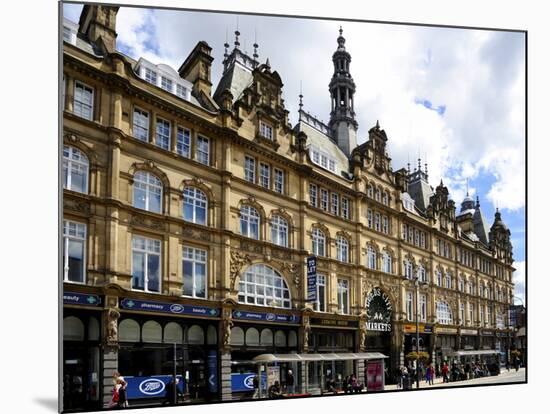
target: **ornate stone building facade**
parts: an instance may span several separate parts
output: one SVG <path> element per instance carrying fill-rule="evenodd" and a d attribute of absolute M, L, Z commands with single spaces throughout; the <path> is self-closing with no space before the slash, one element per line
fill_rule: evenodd
<path fill-rule="evenodd" d="M 435 362 L 471 355 L 508 351 L 507 310 L 513 298 L 511 237 L 497 210 L 493 225 L 489 228 L 477 203 L 467 196 L 458 213 L 443 182 L 434 191 L 428 183 L 427 166 L 393 171 L 387 151 L 387 135 L 378 123 L 368 131 L 368 141 L 358 146 L 354 102 L 355 86 L 341 29 L 333 59 L 335 72 L 330 83 L 331 114 L 328 126 L 306 112 L 300 95 L 299 123 L 291 126 L 282 96 L 283 79 L 275 69 L 259 61 L 256 44 L 251 58 L 240 49 L 238 31 L 231 51 L 227 42 L 222 77 L 213 90 L 211 46 L 200 40 L 178 70 L 141 59 L 136 61 L 115 49 L 117 7 L 85 5 L 78 25 L 65 23 L 63 50 L 63 179 L 64 407 L 100 407 L 109 400 L 114 369 L 131 379 L 171 373 L 172 359 L 185 380 L 185 393 L 198 400 L 231 399 L 240 391 L 231 379 L 247 370 L 234 363 L 263 353 L 344 352 L 379 351 L 388 356 L 389 378 L 415 346 L 415 308 L 418 303 L 421 346 Z M 306 302 L 306 257 L 317 256 L 317 302 Z M 332 374 L 364 373 L 363 361 L 331 365 Z M 302 381 L 306 371 L 311 382 L 323 384 L 319 368 L 292 365 Z M 414 288 L 416 276 L 420 282 L 418 296 Z"/>

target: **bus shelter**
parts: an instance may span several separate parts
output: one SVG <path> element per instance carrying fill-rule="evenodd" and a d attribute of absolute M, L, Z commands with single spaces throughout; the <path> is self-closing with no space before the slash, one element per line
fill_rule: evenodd
<path fill-rule="evenodd" d="M 269 354 L 262 354 L 255 357 L 251 360 L 257 365 L 258 378 L 262 378 L 262 372 L 268 373 L 267 380 L 264 388 L 260 386 L 259 393 L 260 398 L 267 396 L 268 387 L 276 380 L 281 380 L 273 377 L 270 382 L 269 374 L 273 370 L 269 368 L 290 364 L 296 367 L 300 366 L 301 369 L 295 369 L 301 376 L 296 378 L 296 382 L 303 385 L 300 390 L 303 395 L 327 392 L 327 372 L 331 372 L 332 380 L 337 375 L 344 375 L 355 374 L 357 378 L 361 379 L 367 376 L 367 391 L 368 389 L 369 381 L 372 385 L 372 390 L 378 391 L 384 388 L 384 360 L 389 357 L 379 352 L 365 352 L 361 353 L 309 353 Z M 355 367 L 354 361 L 365 361 L 365 372 L 361 373 L 355 372 L 355 368 L 348 369 L 348 371 L 338 372 L 332 368 L 324 369 L 327 367 L 344 366 L 336 364 L 343 362 Z M 376 365 L 378 368 L 370 382 L 368 377 L 367 366 Z"/>
<path fill-rule="evenodd" d="M 492 350 L 487 349 L 483 350 L 461 350 L 457 351 L 452 355 L 455 357 L 455 361 L 463 365 L 469 364 L 472 366 L 477 364 L 481 365 L 484 370 L 491 375 L 496 375 L 500 372 L 499 365 L 499 358 L 500 354 L 499 350 L 491 349 Z"/>

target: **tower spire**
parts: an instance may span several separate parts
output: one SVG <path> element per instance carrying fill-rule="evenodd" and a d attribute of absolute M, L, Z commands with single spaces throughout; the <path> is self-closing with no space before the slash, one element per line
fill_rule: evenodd
<path fill-rule="evenodd" d="M 301 120 L 301 116 L 303 105 L 303 101 L 302 86 L 302 82 L 300 79 L 300 86 L 299 103 L 299 120 Z"/>
<path fill-rule="evenodd" d="M 329 89 L 331 97 L 331 109 L 329 125 L 332 135 L 340 149 L 348 156 L 357 145 L 357 134 L 358 124 L 355 118 L 354 104 L 355 84 L 350 72 L 350 68 L 351 56 L 345 48 L 345 39 L 343 36 L 343 28 L 340 26 L 337 40 L 338 46 L 332 57 L 334 69 L 333 75 L 329 85 Z"/>

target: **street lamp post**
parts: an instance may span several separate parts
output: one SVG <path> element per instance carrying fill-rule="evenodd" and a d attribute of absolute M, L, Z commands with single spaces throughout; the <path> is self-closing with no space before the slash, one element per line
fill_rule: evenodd
<path fill-rule="evenodd" d="M 416 388 L 419 389 L 420 376 L 419 361 L 419 325 L 418 304 L 419 298 L 418 294 L 419 290 L 419 279 L 417 274 L 414 282 L 415 288 L 415 311 L 416 333 L 416 352 L 417 356 L 416 363 Z"/>

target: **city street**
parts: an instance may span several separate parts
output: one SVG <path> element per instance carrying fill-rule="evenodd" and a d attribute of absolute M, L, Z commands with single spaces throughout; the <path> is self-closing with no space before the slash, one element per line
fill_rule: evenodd
<path fill-rule="evenodd" d="M 502 370 L 500 375 L 485 377 L 462 381 L 443 383 L 442 378 L 435 379 L 433 385 L 427 385 L 424 379 L 420 382 L 420 388 L 452 387 L 453 386 L 482 385 L 504 383 L 517 383 L 525 381 L 526 377 L 525 374 L 525 368 L 521 368 L 516 372 L 513 368 L 509 372 L 505 369 Z M 397 389 L 397 385 L 389 385 L 384 388 L 387 390 L 393 390 Z"/>

